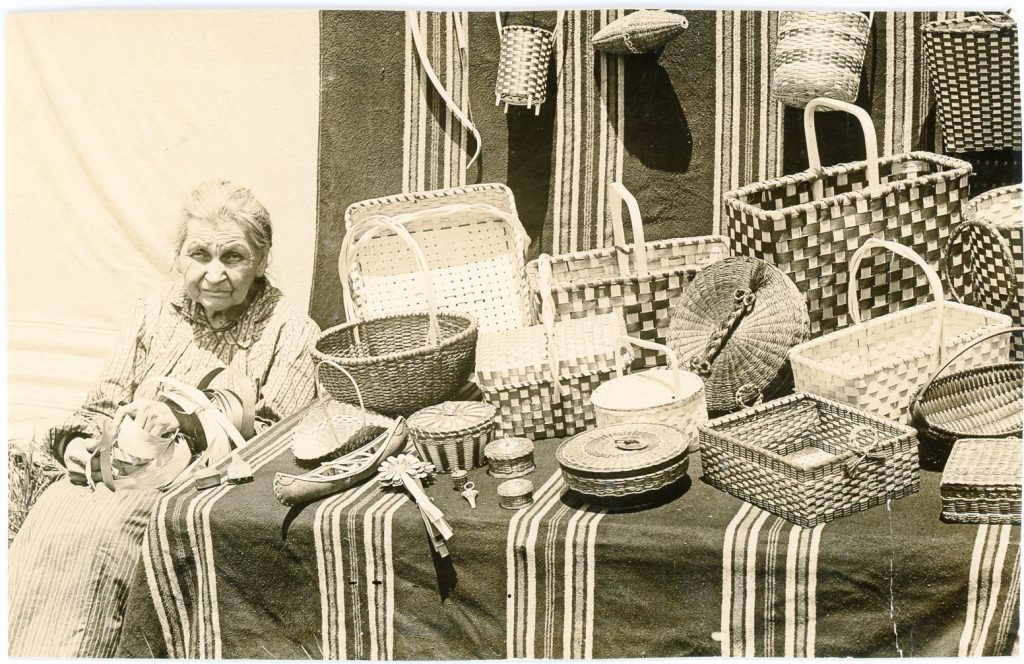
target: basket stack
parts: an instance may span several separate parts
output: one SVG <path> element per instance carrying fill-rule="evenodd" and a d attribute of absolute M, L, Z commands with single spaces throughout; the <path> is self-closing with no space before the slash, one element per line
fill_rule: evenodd
<path fill-rule="evenodd" d="M 493 436 L 495 408 L 489 404 L 469 401 L 447 401 L 440 404 L 422 409 L 408 418 L 409 435 L 417 451 L 422 459 L 434 464 L 439 472 L 447 473 L 457 470 L 470 470 L 485 464 L 484 449 Z"/>
<path fill-rule="evenodd" d="M 1022 444 L 1020 438 L 991 440 L 987 439 L 965 439 L 956 443 L 944 470 L 940 487 L 943 521 L 955 523 L 986 524 L 1021 524 L 1021 483 Z"/>
<path fill-rule="evenodd" d="M 779 14 L 778 42 L 775 51 L 772 91 L 775 98 L 787 105 L 802 108 L 815 98 L 826 97 L 847 102 L 854 102 L 858 95 L 866 50 L 870 35 L 870 20 L 860 12 L 784 11 Z"/>

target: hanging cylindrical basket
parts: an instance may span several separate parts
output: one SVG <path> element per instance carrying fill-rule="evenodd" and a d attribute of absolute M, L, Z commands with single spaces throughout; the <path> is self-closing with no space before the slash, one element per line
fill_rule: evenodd
<path fill-rule="evenodd" d="M 496 85 L 496 105 L 505 104 L 505 113 L 510 105 L 532 108 L 538 116 L 541 104 L 546 100 L 549 65 L 556 37 L 560 30 L 564 12 L 559 10 L 553 32 L 533 26 L 512 25 L 503 26 L 500 12 L 495 13 L 500 39 L 500 54 Z"/>

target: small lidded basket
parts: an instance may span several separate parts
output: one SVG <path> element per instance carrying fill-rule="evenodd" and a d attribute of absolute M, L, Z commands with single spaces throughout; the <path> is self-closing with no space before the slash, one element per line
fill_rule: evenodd
<path fill-rule="evenodd" d="M 493 477 L 505 479 L 517 478 L 530 473 L 535 469 L 534 458 L 534 443 L 530 439 L 518 437 L 508 437 L 492 441 L 486 447 L 484 452 L 489 466 L 488 473 Z"/>
<path fill-rule="evenodd" d="M 573 436 L 562 443 L 556 451 L 556 457 L 561 467 L 564 480 L 569 488 L 589 498 L 595 498 L 602 502 L 613 502 L 619 499 L 633 499 L 669 486 L 686 475 L 688 467 L 688 441 L 677 428 L 663 424 L 647 423 L 630 423 L 598 427 Z"/>
<path fill-rule="evenodd" d="M 533 503 L 533 484 L 529 480 L 521 479 L 512 479 L 501 483 L 497 488 L 497 492 L 499 496 L 499 504 L 501 508 L 508 509 L 521 509 L 527 507 Z"/>
<path fill-rule="evenodd" d="M 484 465 L 484 448 L 493 436 L 496 408 L 488 403 L 472 401 L 448 401 L 421 409 L 408 418 L 409 435 L 421 458 L 435 465 L 439 472 L 447 473 L 457 470 L 469 470 Z"/>
<path fill-rule="evenodd" d="M 559 10 L 554 31 L 549 31 L 538 27 L 517 25 L 503 26 L 500 12 L 495 12 L 500 39 L 500 54 L 495 91 L 497 106 L 504 102 L 506 113 L 509 105 L 522 106 L 534 109 L 536 115 L 540 114 L 540 106 L 546 101 L 549 66 L 554 44 L 560 29 L 564 12 Z"/>

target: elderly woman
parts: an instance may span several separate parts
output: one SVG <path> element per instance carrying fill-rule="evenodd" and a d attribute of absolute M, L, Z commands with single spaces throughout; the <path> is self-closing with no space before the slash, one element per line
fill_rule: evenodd
<path fill-rule="evenodd" d="M 200 430 L 194 416 L 157 397 L 153 378 L 172 377 L 193 386 L 213 368 L 226 367 L 252 380 L 256 393 L 256 432 L 302 407 L 312 399 L 314 366 L 309 351 L 320 330 L 305 314 L 290 305 L 264 275 L 273 238 L 269 213 L 248 189 L 225 181 L 201 183 L 185 200 L 180 220 L 176 264 L 183 283 L 138 303 L 96 385 L 84 403 L 67 422 L 47 433 L 53 455 L 65 463 L 70 477 L 55 483 L 40 497 L 9 549 L 9 651 L 12 656 L 111 657 L 119 636 L 127 586 L 140 556 L 141 540 L 151 510 L 161 494 L 156 490 L 117 490 L 86 486 L 86 474 L 96 476 L 90 460 L 104 429 L 128 415 L 147 432 L 160 437 L 176 430 L 194 433 Z"/>

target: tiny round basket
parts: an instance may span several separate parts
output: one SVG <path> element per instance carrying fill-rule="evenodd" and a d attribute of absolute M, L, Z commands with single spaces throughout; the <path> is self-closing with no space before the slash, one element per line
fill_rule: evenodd
<path fill-rule="evenodd" d="M 497 492 L 499 496 L 499 504 L 501 508 L 508 509 L 521 509 L 526 507 L 533 503 L 533 484 L 529 480 L 521 479 L 512 479 L 501 483 L 497 488 Z"/>
<path fill-rule="evenodd" d="M 530 473 L 535 469 L 534 458 L 534 443 L 530 439 L 518 437 L 507 437 L 492 441 L 486 447 L 484 452 L 489 465 L 488 472 L 493 477 L 505 479 L 517 478 Z"/>
<path fill-rule="evenodd" d="M 457 470 L 471 470 L 484 464 L 484 447 L 491 439 L 494 433 L 496 408 L 489 403 L 468 401 L 448 401 L 422 409 L 407 419 L 410 437 L 421 458 L 434 464 L 439 472 L 447 473 Z"/>
<path fill-rule="evenodd" d="M 688 467 L 688 444 L 683 434 L 674 427 L 662 424 L 634 423 L 598 427 L 570 437 L 557 448 L 556 454 L 566 485 L 571 489 L 590 498 L 605 499 L 632 498 L 667 487 L 686 475 Z"/>

